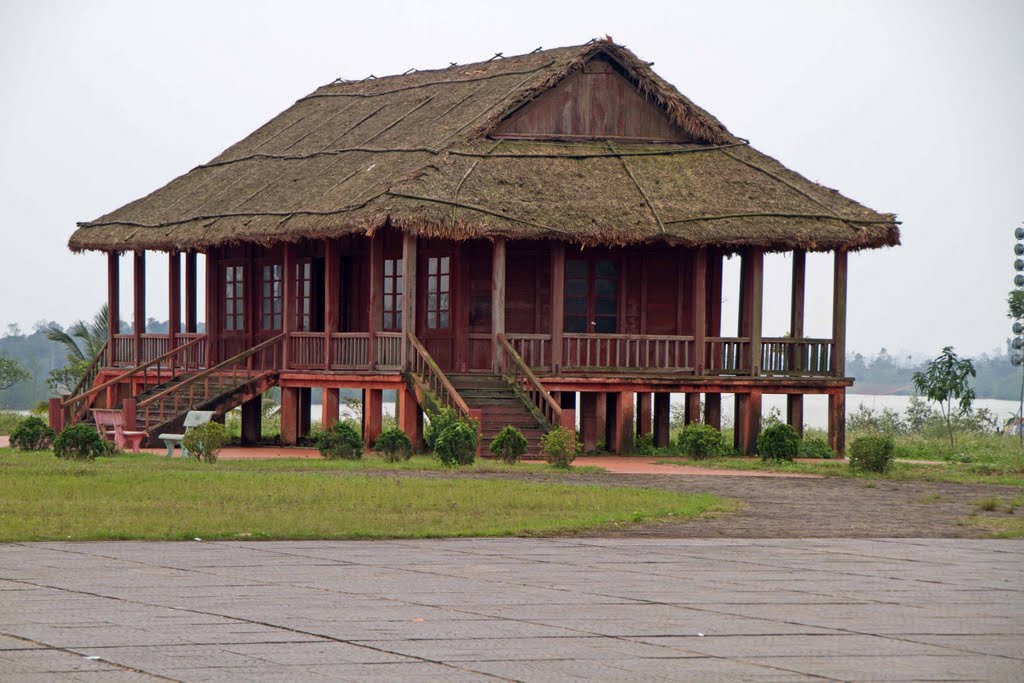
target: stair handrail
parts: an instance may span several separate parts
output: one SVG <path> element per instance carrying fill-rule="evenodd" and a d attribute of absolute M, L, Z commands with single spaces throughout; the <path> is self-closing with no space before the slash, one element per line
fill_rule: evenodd
<path fill-rule="evenodd" d="M 503 334 L 498 334 L 497 338 L 502 370 L 512 385 L 521 388 L 526 383 L 525 393 L 530 401 L 548 423 L 549 427 L 553 428 L 561 425 L 562 410 L 559 404 L 543 385 L 534 373 Z"/>
<path fill-rule="evenodd" d="M 173 386 L 163 390 L 139 402 L 136 406 L 136 414 L 140 411 L 148 414 L 148 408 L 155 402 L 173 393 L 181 394 L 185 388 L 189 388 L 190 394 L 190 403 L 194 396 L 194 388 L 198 382 L 204 381 L 204 401 L 209 399 L 207 378 L 216 373 L 222 373 L 231 366 L 248 359 L 270 347 L 274 347 L 275 352 L 274 359 L 271 365 L 272 369 L 245 375 L 248 382 L 276 372 L 279 366 L 277 352 L 277 348 L 287 335 L 282 333 L 224 361 L 217 365 L 202 371 Z M 247 373 L 253 372 L 247 369 Z"/>
<path fill-rule="evenodd" d="M 85 400 L 112 386 L 120 383 L 140 373 L 144 375 L 144 385 L 148 380 L 148 373 L 150 368 L 161 365 L 164 361 L 198 344 L 208 337 L 204 334 L 153 359 L 131 369 L 78 395 L 72 395 L 66 400 L 62 402 L 62 408 L 66 409 L 74 404 Z M 84 417 L 85 410 L 72 411 L 72 420 L 77 421 Z M 93 361 L 94 365 L 101 358 L 103 351 Z M 106 349 L 108 342 L 102 347 Z M 89 404 L 83 403 L 83 408 Z M 132 384 L 132 392 L 135 386 Z M 83 377 L 83 382 L 87 378 Z"/>
<path fill-rule="evenodd" d="M 412 352 L 409 356 L 409 364 L 408 371 L 421 377 L 431 392 L 435 394 L 442 403 L 451 407 L 463 417 L 470 419 L 477 419 L 474 411 L 472 411 L 414 333 L 410 331 L 405 334 Z"/>

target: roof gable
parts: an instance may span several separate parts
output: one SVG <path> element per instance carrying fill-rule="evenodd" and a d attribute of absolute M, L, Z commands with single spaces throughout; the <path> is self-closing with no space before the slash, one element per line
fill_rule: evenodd
<path fill-rule="evenodd" d="M 603 139 L 630 142 L 666 142 L 685 143 L 698 141 L 672 121 L 668 111 L 644 93 L 624 75 L 622 68 L 604 53 L 590 58 L 583 66 L 505 117 L 489 135 L 495 139 L 549 139 L 569 141 Z"/>

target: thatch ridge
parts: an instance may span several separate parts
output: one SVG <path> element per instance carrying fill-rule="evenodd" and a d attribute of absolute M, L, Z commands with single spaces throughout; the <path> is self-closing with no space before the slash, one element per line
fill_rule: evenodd
<path fill-rule="evenodd" d="M 94 221 L 82 223 L 69 242 L 72 249 L 125 250 L 136 249 L 187 250 L 241 242 L 260 243 L 375 232 L 385 224 L 424 235 L 459 239 L 475 237 L 551 238 L 589 245 L 661 241 L 695 246 L 712 245 L 731 249 L 753 244 L 768 249 L 859 249 L 899 244 L 899 231 L 893 214 L 880 214 L 800 176 L 730 133 L 718 120 L 691 102 L 624 47 L 605 40 L 456 67 L 323 86 L 217 156 L 154 192 Z M 607 59 L 697 143 L 645 144 L 489 140 L 487 135 L 498 123 L 595 58 Z"/>

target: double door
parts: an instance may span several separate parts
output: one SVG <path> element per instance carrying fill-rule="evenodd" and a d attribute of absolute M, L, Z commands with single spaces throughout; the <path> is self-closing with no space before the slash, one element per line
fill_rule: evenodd
<path fill-rule="evenodd" d="M 575 257 L 567 257 L 565 265 L 564 314 L 563 332 L 571 334 L 615 334 L 618 330 L 619 286 L 619 259 L 604 255 L 588 255 Z"/>

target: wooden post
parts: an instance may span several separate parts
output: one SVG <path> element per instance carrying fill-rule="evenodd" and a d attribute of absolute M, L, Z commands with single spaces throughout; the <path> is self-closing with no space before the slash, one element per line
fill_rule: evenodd
<path fill-rule="evenodd" d="M 219 303 L 222 299 L 223 293 L 223 285 L 219 268 L 219 259 L 216 251 L 212 249 L 206 253 L 206 274 L 205 297 L 207 345 L 207 368 L 217 365 L 219 353 L 219 334 L 220 324 L 219 315 L 220 307 Z"/>
<path fill-rule="evenodd" d="M 789 394 L 787 397 L 787 423 L 802 436 L 804 429 L 803 411 L 804 397 L 802 394 Z"/>
<path fill-rule="evenodd" d="M 734 395 L 736 399 L 734 442 L 735 448 L 745 455 L 753 455 L 756 450 L 756 443 L 760 430 L 762 395 L 760 390 L 752 390 L 748 393 Z"/>
<path fill-rule="evenodd" d="M 692 273 L 691 283 L 692 303 L 692 326 L 694 338 L 694 355 L 693 364 L 695 375 L 700 376 L 704 374 L 706 357 L 705 344 L 707 329 L 707 311 L 708 307 L 707 292 L 708 255 L 706 247 L 696 251 Z"/>
<path fill-rule="evenodd" d="M 598 394 L 594 392 L 580 392 L 580 420 L 581 438 L 584 452 L 593 452 L 596 448 L 598 435 L 597 408 L 598 404 L 603 402 L 603 394 Z"/>
<path fill-rule="evenodd" d="M 504 237 L 498 237 L 493 241 L 492 256 L 491 318 L 492 322 L 493 342 L 492 346 L 493 362 L 493 369 L 496 374 L 500 374 L 501 370 L 500 363 L 500 355 L 498 351 L 498 336 L 505 333 L 506 261 L 506 241 Z"/>
<path fill-rule="evenodd" d="M 763 296 L 763 249 L 755 247 L 748 247 L 743 251 L 741 269 L 740 314 L 739 318 L 740 336 L 749 338 L 749 368 L 751 376 L 760 376 L 761 364 L 761 328 Z"/>
<path fill-rule="evenodd" d="M 133 303 L 134 331 L 135 366 L 141 365 L 144 361 L 142 350 L 142 336 L 145 332 L 146 320 L 146 312 L 145 251 L 135 251 L 133 260 L 134 288 L 133 293 L 134 299 Z"/>
<path fill-rule="evenodd" d="M 614 412 L 608 416 L 610 421 L 609 440 L 606 448 L 611 452 L 621 454 L 631 454 L 634 449 L 634 392 L 621 392 L 610 393 L 611 403 L 614 408 Z"/>
<path fill-rule="evenodd" d="M 261 438 L 262 412 L 262 394 L 259 394 L 241 404 L 241 444 L 254 444 L 259 442 Z"/>
<path fill-rule="evenodd" d="M 377 332 L 383 324 L 383 300 L 382 293 L 384 258 L 383 241 L 383 233 L 378 230 L 370 239 L 369 261 L 368 306 L 369 360 L 371 371 L 376 365 Z M 404 293 L 403 295 L 403 312 L 404 308 Z"/>
<path fill-rule="evenodd" d="M 559 241 L 551 246 L 551 352 L 552 356 L 551 363 L 553 373 L 560 373 L 563 356 L 564 297 L 565 261 L 565 245 Z"/>
<path fill-rule="evenodd" d="M 832 339 L 833 343 L 832 356 L 832 368 L 834 377 L 845 377 L 845 348 L 847 297 L 847 269 L 848 263 L 847 252 L 843 250 L 836 250 L 834 257 L 833 311 L 832 330 Z"/>
<path fill-rule="evenodd" d="M 828 418 L 829 444 L 839 458 L 845 458 L 845 388 L 841 388 L 828 394 Z"/>
<path fill-rule="evenodd" d="M 312 390 L 310 387 L 302 387 L 297 390 L 298 402 L 297 408 L 298 436 L 300 439 L 306 436 L 310 432 L 311 426 Z"/>
<path fill-rule="evenodd" d="M 120 334 L 120 302 L 119 291 L 120 277 L 119 273 L 120 253 L 111 251 L 107 253 L 108 273 L 108 350 L 107 365 L 114 366 L 115 354 L 115 335 Z"/>
<path fill-rule="evenodd" d="M 705 393 L 704 419 L 704 423 L 717 429 L 721 429 L 721 393 Z"/>
<path fill-rule="evenodd" d="M 185 316 L 185 333 L 196 333 L 198 329 L 197 266 L 197 253 L 191 251 L 185 253 L 185 295 L 184 300 Z"/>
<path fill-rule="evenodd" d="M 281 417 L 280 438 L 282 446 L 295 446 L 298 441 L 298 417 L 299 389 L 295 387 L 281 387 L 281 395 L 280 415 Z"/>
<path fill-rule="evenodd" d="M 321 411 L 321 429 L 327 431 L 337 422 L 339 414 L 339 402 L 340 390 L 336 388 L 322 388 Z"/>
<path fill-rule="evenodd" d="M 576 393 L 564 391 L 558 393 L 558 399 L 561 409 L 561 419 L 560 426 L 570 431 L 576 431 L 576 414 L 577 408 Z"/>
<path fill-rule="evenodd" d="M 138 426 L 137 417 L 137 400 L 132 397 L 130 398 L 125 398 L 122 403 L 122 407 L 125 423 L 129 431 L 136 430 Z"/>
<path fill-rule="evenodd" d="M 408 334 L 415 335 L 416 327 L 416 301 L 417 289 L 416 285 L 417 267 L 417 235 L 410 233 L 403 233 L 403 294 L 402 305 L 403 328 Z M 409 364 L 409 346 L 407 342 L 402 342 L 402 366 L 405 370 Z M 406 433 L 412 438 L 412 434 L 407 431 Z"/>
<path fill-rule="evenodd" d="M 48 401 L 48 425 L 58 434 L 62 431 L 64 426 L 63 413 L 63 406 L 62 408 L 63 399 L 59 397 L 51 397 Z"/>
<path fill-rule="evenodd" d="M 684 416 L 684 423 L 689 424 L 700 423 L 700 393 L 692 391 L 685 393 Z"/>
<path fill-rule="evenodd" d="M 176 252 L 170 252 L 168 266 L 169 313 L 168 318 L 168 351 L 176 348 L 176 339 L 180 331 L 181 307 L 181 263 L 180 254 Z"/>
<path fill-rule="evenodd" d="M 332 356 L 331 347 L 333 334 L 339 332 L 340 322 L 340 280 L 341 282 L 339 247 L 337 240 L 328 238 L 325 242 L 324 303 L 324 369 L 330 371 L 332 363 Z"/>
<path fill-rule="evenodd" d="M 795 341 L 804 337 L 804 331 L 805 290 L 806 270 L 806 251 L 797 248 L 793 253 L 793 264 L 792 275 L 790 335 Z M 793 348 L 793 353 L 788 370 L 793 371 L 799 371 L 803 368 L 802 347 L 797 343 Z"/>
<path fill-rule="evenodd" d="M 654 394 L 654 415 L 653 422 L 654 444 L 657 448 L 663 448 L 668 447 L 670 440 L 670 400 L 671 394 L 667 392 L 658 392 Z"/>
<path fill-rule="evenodd" d="M 652 434 L 652 394 L 649 392 L 636 393 L 637 417 L 637 436 L 642 437 Z"/>
<path fill-rule="evenodd" d="M 400 427 L 414 445 L 418 449 L 421 438 L 422 423 L 419 414 L 419 409 L 415 395 L 407 386 L 397 390 L 398 398 L 398 417 Z"/>
<path fill-rule="evenodd" d="M 382 431 L 382 419 L 383 407 L 382 396 L 383 392 L 379 389 L 363 389 L 363 410 L 364 438 L 367 448 L 372 448 L 373 444 Z"/>
<path fill-rule="evenodd" d="M 282 331 L 285 335 L 283 346 L 281 369 L 287 369 L 290 363 L 291 347 L 291 334 L 295 331 L 296 325 L 296 262 L 295 243 L 287 242 L 283 245 L 282 292 Z M 298 401 L 297 393 L 294 401 Z"/>
<path fill-rule="evenodd" d="M 597 438 L 604 443 L 604 451 L 610 451 L 612 447 L 612 441 L 609 437 L 608 418 L 608 410 L 609 394 L 605 392 L 595 392 L 596 399 L 595 414 L 595 427 Z"/>
<path fill-rule="evenodd" d="M 707 313 L 706 311 L 707 336 L 716 337 L 721 335 L 722 288 L 723 284 L 723 253 L 718 249 L 709 249 L 707 254 L 706 273 Z"/>

